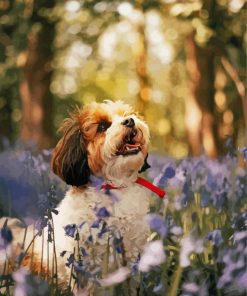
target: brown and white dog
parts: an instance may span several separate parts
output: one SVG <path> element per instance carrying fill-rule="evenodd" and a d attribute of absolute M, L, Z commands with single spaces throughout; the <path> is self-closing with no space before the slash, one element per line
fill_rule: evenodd
<path fill-rule="evenodd" d="M 75 241 L 69 237 L 64 236 L 64 227 L 68 224 L 80 224 L 86 222 L 80 230 L 80 245 L 84 245 L 90 235 L 94 236 L 94 250 L 86 250 L 100 262 L 106 251 L 109 235 L 99 238 L 93 233 L 91 226 L 97 218 L 95 209 L 105 207 L 111 215 L 107 219 L 107 226 L 116 228 L 123 238 L 124 261 L 132 261 L 136 259 L 141 251 L 149 233 L 148 227 L 145 223 L 144 216 L 149 212 L 149 191 L 135 182 L 140 172 L 148 166 L 146 162 L 149 140 L 149 130 L 147 125 L 133 110 L 130 106 L 120 101 L 115 102 L 107 101 L 101 103 L 92 103 L 77 111 L 64 121 L 61 128 L 63 136 L 55 148 L 51 162 L 52 170 L 68 184 L 72 186 L 58 207 L 59 214 L 54 216 L 56 248 L 59 252 L 65 251 L 73 252 Z M 105 184 L 111 184 L 115 199 L 111 199 L 104 191 L 90 186 L 90 175 L 103 177 Z M 60 271 L 64 266 L 64 261 L 60 258 L 58 262 Z"/>
<path fill-rule="evenodd" d="M 69 254 L 75 254 L 81 246 L 87 254 L 86 260 L 92 261 L 94 265 L 103 266 L 104 271 L 113 270 L 136 260 L 146 241 L 150 230 L 143 219 L 149 210 L 149 202 L 150 190 L 136 183 L 139 173 L 145 170 L 148 166 L 146 161 L 147 157 L 149 140 L 149 130 L 147 125 L 133 110 L 130 106 L 120 101 L 115 102 L 107 101 L 102 103 L 95 102 L 85 106 L 82 110 L 78 109 L 67 119 L 63 123 L 60 130 L 64 133 L 53 152 L 51 164 L 52 170 L 68 184 L 72 185 L 57 208 L 59 215 L 53 215 L 55 242 L 59 281 L 68 282 L 71 274 L 71 269 L 65 266 Z M 42 252 L 42 262 L 50 262 L 48 268 L 54 264 L 54 250 L 51 246 L 47 249 L 43 244 L 47 237 L 36 237 L 33 252 L 39 260 Z M 103 178 L 105 185 L 110 186 L 114 199 L 103 191 L 90 185 L 91 176 L 99 176 Z M 113 254 L 113 245 L 109 245 L 109 241 L 113 239 L 117 231 L 122 250 L 121 254 Z M 24 232 L 20 226 L 16 227 L 14 221 L 10 222 L 16 241 L 22 241 Z M 65 236 L 65 228 L 68 224 L 75 225 L 78 232 L 77 240 L 69 236 Z M 100 220 L 96 212 L 104 207 L 111 216 L 100 219 L 101 226 L 97 227 L 92 227 L 95 222 Z M 33 239 L 33 230 L 28 230 L 26 234 L 26 246 Z M 99 228 L 102 230 L 102 221 L 107 224 L 107 229 L 112 231 L 99 234 Z M 67 252 L 65 256 L 58 256 L 65 251 Z"/>

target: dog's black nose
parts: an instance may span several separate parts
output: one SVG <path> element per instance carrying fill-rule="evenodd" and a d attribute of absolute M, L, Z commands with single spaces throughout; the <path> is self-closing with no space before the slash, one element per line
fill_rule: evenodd
<path fill-rule="evenodd" d="M 133 128 L 135 126 L 135 122 L 133 118 L 128 118 L 124 120 L 121 124 L 127 126 L 125 127 Z"/>

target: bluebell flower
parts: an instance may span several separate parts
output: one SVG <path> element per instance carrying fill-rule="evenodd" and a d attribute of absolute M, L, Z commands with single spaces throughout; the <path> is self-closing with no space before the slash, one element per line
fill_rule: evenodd
<path fill-rule="evenodd" d="M 240 153 L 242 153 L 245 161 L 247 161 L 247 146 L 244 147 L 240 148 L 239 149 Z"/>
<path fill-rule="evenodd" d="M 193 196 L 193 192 L 191 190 L 191 180 L 189 179 L 187 179 L 183 186 L 181 200 L 181 204 L 184 208 L 185 207 L 187 206 L 189 201 L 192 200 Z"/>
<path fill-rule="evenodd" d="M 139 270 L 139 267 L 138 267 L 140 259 L 140 254 L 138 254 L 137 258 L 133 261 L 135 262 L 131 262 L 130 265 L 131 271 L 131 275 L 136 276 L 134 275 L 138 274 Z"/>
<path fill-rule="evenodd" d="M 91 224 L 91 228 L 99 228 L 100 224 L 100 220 L 98 219 L 92 222 L 94 223 Z"/>
<path fill-rule="evenodd" d="M 165 169 L 164 176 L 165 177 L 169 179 L 173 178 L 175 175 L 175 169 L 172 167 L 168 167 Z"/>
<path fill-rule="evenodd" d="M 208 207 L 210 203 L 210 193 L 206 190 L 204 189 L 206 188 L 203 188 L 200 194 L 201 198 L 201 207 Z"/>
<path fill-rule="evenodd" d="M 240 285 L 237 284 L 243 274 L 246 272 L 246 252 L 247 242 L 246 244 L 247 238 L 247 231 L 241 231 L 235 233 L 231 239 L 233 244 L 231 248 L 226 248 L 219 253 L 217 260 L 224 265 L 222 272 L 217 284 L 217 288 L 225 290 L 230 288 L 233 289 L 238 287 L 238 292 L 245 292 L 245 286 L 241 285 L 242 281 L 240 283 Z"/>
<path fill-rule="evenodd" d="M 167 235 L 168 231 L 168 226 L 165 222 L 164 220 L 160 215 L 156 214 L 150 214 L 147 216 L 147 220 L 151 229 L 156 231 L 161 237 L 162 238 L 163 238 Z"/>
<path fill-rule="evenodd" d="M 83 266 L 83 261 L 81 260 L 77 261 L 74 261 L 73 264 L 74 269 L 76 273 L 84 274 L 86 270 L 86 266 L 84 264 Z"/>
<path fill-rule="evenodd" d="M 162 168 L 162 171 L 159 175 L 154 178 L 154 182 L 153 183 L 159 187 L 166 187 L 169 179 L 173 178 L 175 175 L 175 170 L 172 166 L 166 165 Z"/>
<path fill-rule="evenodd" d="M 74 236 L 76 229 L 76 224 L 69 224 L 64 227 L 65 233 L 66 235 L 71 237 L 74 238 Z"/>
<path fill-rule="evenodd" d="M 63 256 L 65 255 L 67 251 L 62 251 L 60 254 L 61 257 L 65 257 Z"/>
<path fill-rule="evenodd" d="M 74 259 L 74 254 L 69 254 L 71 255 L 67 258 L 67 262 L 64 264 L 68 267 L 70 267 L 70 265 L 74 263 L 75 257 Z"/>
<path fill-rule="evenodd" d="M 37 155 L 34 157 L 30 151 L 23 150 L 17 149 L 10 149 L 6 152 L 0 153 L 0 165 L 1 169 L 0 174 L 0 201 L 3 206 L 4 214 L 8 216 L 8 210 L 6 206 L 11 203 L 11 209 L 16 217 L 29 224 L 47 215 L 47 210 L 56 212 L 55 208 L 59 201 L 57 197 L 59 194 L 62 198 L 65 187 L 61 180 L 50 172 L 50 166 L 48 158 L 45 159 L 44 155 Z M 38 199 L 38 205 L 33 201 Z"/>
<path fill-rule="evenodd" d="M 116 194 L 111 190 L 107 188 L 106 190 L 105 188 L 105 194 L 109 196 L 109 197 L 113 203 L 118 202 L 119 199 L 118 198 Z"/>
<path fill-rule="evenodd" d="M 80 247 L 79 250 L 80 250 L 80 254 L 84 257 L 88 255 L 85 249 L 86 248 Z"/>
<path fill-rule="evenodd" d="M 164 292 L 163 289 L 163 285 L 161 281 L 160 281 L 154 286 L 153 291 L 154 293 L 159 295 Z"/>
<path fill-rule="evenodd" d="M 100 190 L 103 183 L 103 178 L 98 176 L 91 175 L 90 178 L 90 182 L 93 187 L 99 190 Z"/>
<path fill-rule="evenodd" d="M 223 243 L 223 241 L 222 234 L 220 229 L 216 229 L 208 233 L 208 236 L 207 234 L 206 239 L 210 240 L 212 243 L 214 245 L 218 247 L 219 245 Z"/>
<path fill-rule="evenodd" d="M 225 145 L 228 151 L 228 155 L 232 158 L 235 158 L 237 156 L 232 137 L 228 137 L 226 141 Z"/>
<path fill-rule="evenodd" d="M 113 245 L 115 249 L 118 254 L 122 254 L 123 252 L 122 244 L 123 238 L 119 233 L 118 233 L 114 235 L 113 241 Z"/>
<path fill-rule="evenodd" d="M 7 247 L 12 242 L 13 238 L 12 232 L 10 228 L 7 226 L 7 222 L 8 220 L 6 219 L 3 226 L 0 231 L 0 246 L 2 243 L 3 247 Z"/>
<path fill-rule="evenodd" d="M 103 207 L 99 209 L 96 214 L 98 218 L 105 218 L 110 217 L 110 214 L 108 210 L 104 207 Z"/>
<path fill-rule="evenodd" d="M 242 214 L 235 215 L 232 220 L 231 227 L 235 230 L 241 231 L 242 230 L 247 230 L 247 210 L 246 210 L 241 213 Z"/>
<path fill-rule="evenodd" d="M 109 231 L 108 230 L 107 224 L 104 220 L 101 225 L 101 228 L 98 234 L 98 236 L 100 239 L 103 235 L 104 234 Z"/>
<path fill-rule="evenodd" d="M 40 277 L 32 275 L 26 268 L 23 267 L 18 270 L 14 272 L 12 276 L 15 282 L 15 285 L 13 295 L 15 296 L 26 295 L 30 295 L 30 296 L 34 295 L 45 296 L 50 295 L 50 291 L 49 286 L 47 282 L 42 280 Z"/>

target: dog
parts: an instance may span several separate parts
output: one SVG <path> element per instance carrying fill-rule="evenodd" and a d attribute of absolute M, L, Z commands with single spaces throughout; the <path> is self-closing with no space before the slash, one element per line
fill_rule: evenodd
<path fill-rule="evenodd" d="M 40 259 L 42 250 L 42 259 L 49 264 L 45 266 L 46 272 L 50 272 L 54 255 L 56 249 L 56 262 L 59 280 L 68 283 L 71 279 L 71 262 L 77 272 L 82 270 L 92 277 L 92 270 L 100 265 L 100 276 L 104 276 L 108 272 L 123 266 L 129 266 L 136 261 L 148 237 L 150 229 L 143 219 L 149 211 L 149 199 L 151 194 L 150 190 L 156 192 L 161 198 L 164 194 L 151 184 L 139 177 L 140 173 L 146 170 L 149 166 L 147 162 L 148 148 L 150 137 L 148 126 L 133 109 L 132 107 L 120 101 L 105 101 L 101 103 L 94 102 L 81 108 L 77 108 L 61 125 L 62 137 L 55 148 L 52 155 L 51 164 L 52 171 L 71 187 L 57 208 L 58 215 L 52 214 L 53 239 L 56 247 L 48 250 L 44 247 L 40 237 L 35 238 L 34 254 Z M 92 180 L 96 177 L 104 181 L 100 186 L 92 187 Z M 28 230 L 26 234 L 26 244 L 31 241 L 33 232 Z M 18 239 L 23 236 L 19 229 L 14 234 Z M 43 241 L 49 240 L 49 231 L 46 231 Z M 83 262 L 84 270 L 79 262 Z"/>

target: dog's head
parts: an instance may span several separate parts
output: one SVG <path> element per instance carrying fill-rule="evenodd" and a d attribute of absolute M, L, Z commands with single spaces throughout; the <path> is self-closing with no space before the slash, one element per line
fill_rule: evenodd
<path fill-rule="evenodd" d="M 63 133 L 63 137 L 58 143 L 53 154 L 51 163 L 53 171 L 59 176 L 68 184 L 75 186 L 85 185 L 89 182 L 90 174 L 101 176 L 106 180 L 115 184 L 120 184 L 135 180 L 137 176 L 138 172 L 145 170 L 148 166 L 146 161 L 149 138 L 149 130 L 145 122 L 139 118 L 130 106 L 120 101 L 115 102 L 107 101 L 103 103 L 93 103 L 84 107 L 82 110 L 77 110 L 67 119 L 63 123 L 60 129 Z"/>

